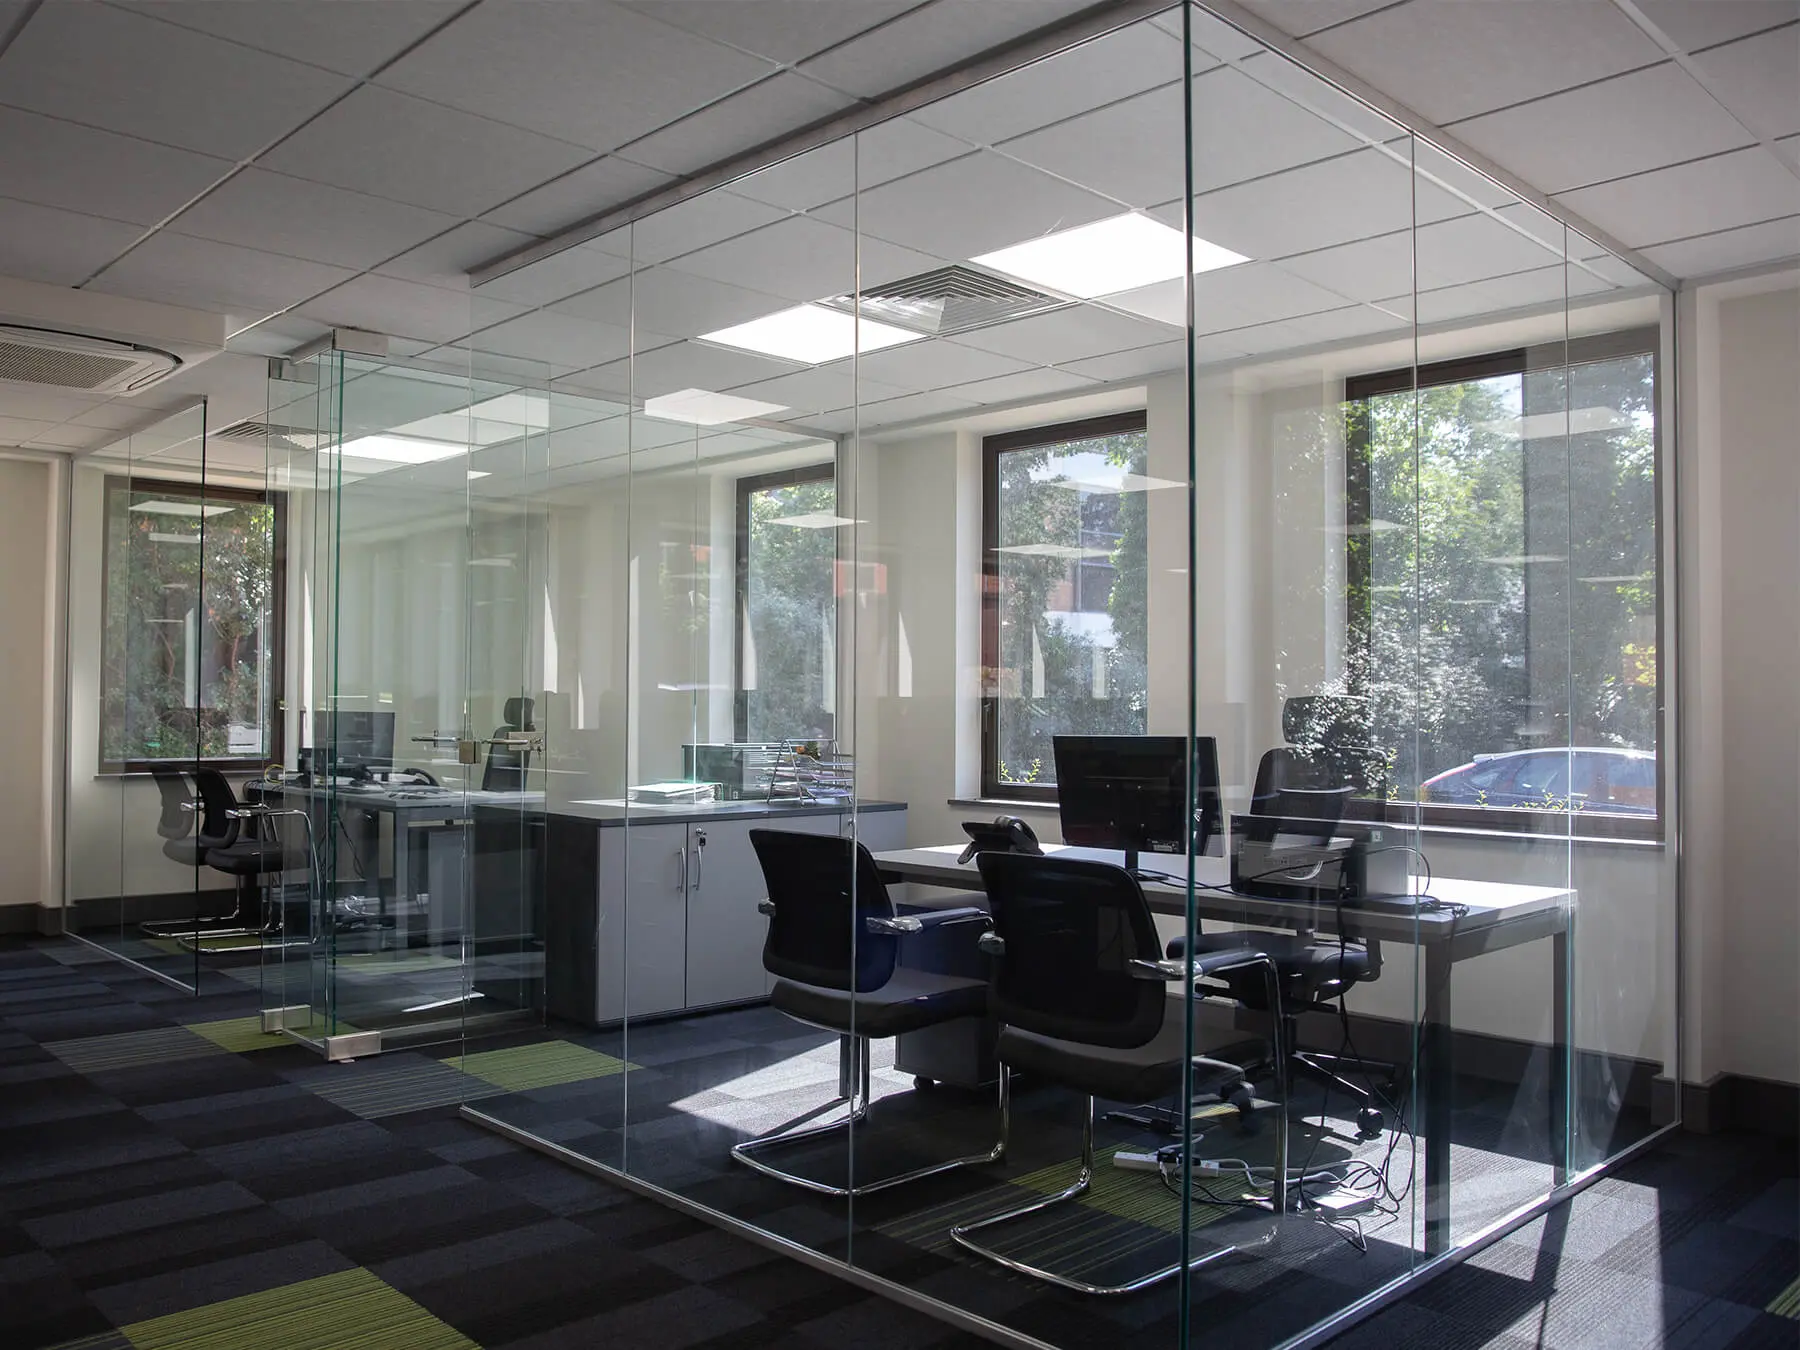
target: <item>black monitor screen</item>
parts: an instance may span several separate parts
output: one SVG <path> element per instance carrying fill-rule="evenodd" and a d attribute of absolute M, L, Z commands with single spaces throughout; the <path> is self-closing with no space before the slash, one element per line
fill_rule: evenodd
<path fill-rule="evenodd" d="M 1178 736 L 1057 736 L 1053 741 L 1062 836 L 1071 845 L 1124 850 L 1132 867 L 1139 852 L 1184 853 L 1191 835 L 1195 853 L 1205 853 L 1220 836 L 1219 775 L 1216 742 L 1212 737 L 1193 737 L 1195 777 L 1195 813 L 1190 827 L 1188 811 L 1189 738 Z"/>
<path fill-rule="evenodd" d="M 395 714 L 391 712 L 363 711 L 340 711 L 320 714 L 315 735 L 315 762 L 324 757 L 335 765 L 344 767 L 387 768 L 392 767 L 395 729 Z"/>

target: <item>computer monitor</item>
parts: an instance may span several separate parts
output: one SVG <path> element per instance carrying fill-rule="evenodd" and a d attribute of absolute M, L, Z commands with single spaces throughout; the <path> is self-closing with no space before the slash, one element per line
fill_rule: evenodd
<path fill-rule="evenodd" d="M 330 772 L 340 772 L 347 769 L 388 770 L 392 768 L 394 755 L 395 715 L 392 711 L 340 711 L 319 714 L 314 737 L 316 748 L 313 757 L 315 771 L 322 760 L 328 762 Z"/>
<path fill-rule="evenodd" d="M 1195 854 L 1220 851 L 1221 834 L 1219 775 L 1216 739 L 1205 737 L 1155 736 L 1056 736 L 1053 741 L 1062 836 L 1071 845 L 1124 850 L 1126 868 L 1136 872 L 1140 853 L 1184 854 L 1191 841 Z M 1193 747 L 1194 807 L 1189 815 L 1190 743 Z"/>

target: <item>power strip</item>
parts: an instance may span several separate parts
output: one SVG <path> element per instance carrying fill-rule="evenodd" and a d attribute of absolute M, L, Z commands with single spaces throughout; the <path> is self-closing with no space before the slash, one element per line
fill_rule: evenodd
<path fill-rule="evenodd" d="M 1158 1172 L 1162 1169 L 1159 1154 L 1121 1151 L 1113 1154 L 1113 1164 L 1115 1168 L 1123 1170 Z"/>

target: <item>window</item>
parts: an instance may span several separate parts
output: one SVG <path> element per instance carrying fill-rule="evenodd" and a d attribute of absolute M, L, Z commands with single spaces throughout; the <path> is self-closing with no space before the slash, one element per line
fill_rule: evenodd
<path fill-rule="evenodd" d="M 109 476 L 104 487 L 104 529 L 101 771 L 141 771 L 160 763 L 198 760 L 222 766 L 258 764 L 280 756 L 283 512 L 279 498 L 239 489 Z"/>
<path fill-rule="evenodd" d="M 1352 638 L 1346 686 L 1365 700 L 1374 738 L 1390 758 L 1383 795 L 1392 803 L 1423 802 L 1426 822 L 1502 828 L 1556 828 L 1544 812 L 1578 812 L 1577 834 L 1653 836 L 1660 804 L 1659 445 L 1655 331 L 1635 331 L 1425 367 L 1403 370 L 1357 378 L 1346 385 L 1349 624 Z"/>
<path fill-rule="evenodd" d="M 1146 496 L 1148 487 L 1146 416 L 1140 412 L 990 437 L 984 441 L 983 559 L 983 747 L 981 792 L 985 796 L 1054 801 L 1053 737 L 1059 734 L 1141 734 L 1145 731 L 1147 676 Z"/>
<path fill-rule="evenodd" d="M 833 465 L 828 464 L 738 480 L 737 497 L 737 651 L 735 736 L 739 742 L 765 743 L 794 738 L 829 738 L 835 735 L 837 527 L 839 523 Z"/>

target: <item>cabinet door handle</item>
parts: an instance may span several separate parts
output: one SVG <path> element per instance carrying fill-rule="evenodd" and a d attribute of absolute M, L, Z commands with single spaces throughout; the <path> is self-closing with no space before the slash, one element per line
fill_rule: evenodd
<path fill-rule="evenodd" d="M 680 872 L 680 881 L 678 887 L 679 892 L 685 895 L 688 888 L 688 851 L 685 846 L 677 852 L 681 863 Z"/>
<path fill-rule="evenodd" d="M 696 893 L 701 889 L 703 882 L 703 873 L 704 851 L 707 841 L 705 830 L 696 829 L 695 833 L 696 841 L 696 848 L 693 875 L 692 888 Z"/>

